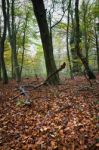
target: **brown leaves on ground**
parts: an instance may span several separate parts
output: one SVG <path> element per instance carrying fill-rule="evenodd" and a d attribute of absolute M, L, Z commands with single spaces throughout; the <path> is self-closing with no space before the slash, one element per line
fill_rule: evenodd
<path fill-rule="evenodd" d="M 31 90 L 28 92 L 31 102 L 31 106 L 24 105 L 24 98 L 25 97 L 21 96 L 16 99 L 12 100 L 18 93 L 15 89 L 16 84 L 13 80 L 7 85 L 3 85 L 0 82 L 0 150 L 94 150 L 99 149 L 99 135 L 98 131 L 99 127 L 99 122 L 98 124 L 99 118 L 98 110 L 99 102 L 99 83 L 93 81 L 93 85 L 94 86 L 90 87 L 88 82 L 82 77 L 76 77 L 74 80 L 66 79 L 63 84 L 59 85 L 55 87 L 51 86 L 43 86 L 35 90 Z M 24 83 L 29 83 L 33 79 L 29 80 L 24 80 Z M 37 84 L 34 80 L 32 84 Z"/>

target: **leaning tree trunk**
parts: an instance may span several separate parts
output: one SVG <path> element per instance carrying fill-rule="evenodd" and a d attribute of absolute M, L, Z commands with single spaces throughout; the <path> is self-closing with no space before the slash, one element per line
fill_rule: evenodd
<path fill-rule="evenodd" d="M 2 9 L 4 22 L 3 35 L 2 33 L 0 44 L 0 61 L 2 72 L 3 78 L 3 82 L 4 84 L 8 83 L 8 78 L 5 64 L 4 57 L 4 45 L 6 38 L 7 22 L 6 24 L 7 17 L 6 12 L 6 4 L 5 0 L 2 0 Z"/>
<path fill-rule="evenodd" d="M 82 55 L 80 45 L 80 31 L 79 18 L 79 9 L 78 8 L 79 4 L 79 0 L 75 0 L 75 13 L 76 27 L 75 31 L 76 30 L 75 32 L 75 36 L 76 40 L 75 43 L 76 41 L 75 48 L 77 52 L 77 54 L 81 60 L 85 68 L 87 74 L 90 80 L 91 79 L 95 79 L 96 78 L 94 74 L 89 67 L 88 63 L 85 57 Z"/>
<path fill-rule="evenodd" d="M 47 76 L 48 76 L 54 72 L 56 70 L 57 70 L 55 63 L 54 57 L 53 54 L 53 47 L 50 34 L 49 32 L 46 16 L 46 11 L 45 9 L 43 0 L 31 0 L 33 5 L 34 11 L 36 17 L 40 32 L 42 44 L 44 53 L 46 68 L 47 72 Z M 50 84 L 58 84 L 59 82 L 59 75 L 57 74 L 53 76 L 49 81 Z"/>

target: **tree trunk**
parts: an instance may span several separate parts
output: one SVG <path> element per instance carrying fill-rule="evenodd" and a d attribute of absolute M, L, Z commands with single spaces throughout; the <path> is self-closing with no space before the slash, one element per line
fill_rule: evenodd
<path fill-rule="evenodd" d="M 3 82 L 4 84 L 8 83 L 8 78 L 6 69 L 5 64 L 4 57 L 4 53 L 2 51 L 0 54 L 1 66 L 3 78 Z"/>
<path fill-rule="evenodd" d="M 1 75 L 1 62 L 0 65 L 0 82 L 2 80 Z"/>
<path fill-rule="evenodd" d="M 88 53 L 89 49 L 89 45 L 87 36 L 86 23 L 85 21 L 84 24 L 84 29 L 85 27 L 84 34 L 84 43 L 86 56 L 86 60 L 89 65 Z"/>
<path fill-rule="evenodd" d="M 1 39 L 1 15 L 0 17 L 0 41 Z M 0 63 L 0 82 L 2 80 L 1 75 L 1 60 Z"/>
<path fill-rule="evenodd" d="M 71 0 L 69 0 L 68 10 L 67 23 L 67 33 L 66 37 L 67 49 L 67 55 L 69 64 L 70 76 L 72 78 L 73 78 L 72 69 L 70 55 L 69 48 L 69 44 L 68 40 L 69 36 L 69 24 L 70 22 L 69 21 L 70 17 L 69 19 L 71 5 Z"/>
<path fill-rule="evenodd" d="M 23 49 L 22 54 L 22 59 L 20 71 L 20 76 L 21 78 L 22 74 L 24 59 L 25 47 L 26 33 L 27 26 L 28 18 L 28 12 L 27 12 L 25 20 L 25 22 L 23 34 L 23 38 L 22 45 Z"/>
<path fill-rule="evenodd" d="M 79 18 L 79 9 L 78 8 L 79 4 L 79 0 L 75 0 L 75 14 L 76 26 L 76 30 L 75 35 L 76 41 L 75 48 L 77 52 L 77 54 L 81 60 L 85 68 L 87 74 L 90 80 L 91 79 L 96 79 L 95 75 L 94 74 L 89 67 L 88 63 L 85 57 L 82 55 L 80 45 L 80 31 Z"/>
<path fill-rule="evenodd" d="M 55 63 L 54 57 L 53 54 L 53 47 L 50 34 L 49 32 L 46 16 L 46 11 L 45 9 L 43 0 L 31 0 L 33 5 L 34 11 L 36 17 L 40 32 L 42 44 L 44 53 L 46 68 L 47 72 L 47 76 L 48 76 L 54 72 L 56 70 L 57 70 Z M 59 82 L 59 75 L 57 74 L 53 76 L 49 81 L 50 84 L 58 84 Z"/>
<path fill-rule="evenodd" d="M 7 20 L 6 9 L 6 4 L 5 0 L 2 0 L 2 10 L 3 14 L 4 24 L 3 32 L 0 43 L 0 62 L 2 71 L 3 81 L 4 84 L 8 83 L 8 78 L 5 64 L 4 57 L 4 45 L 6 38 L 7 22 L 5 21 Z"/>
<path fill-rule="evenodd" d="M 15 73 L 16 81 L 19 82 L 20 82 L 21 78 L 20 79 L 20 74 L 18 62 L 17 57 L 16 47 L 13 47 L 12 45 L 13 53 L 13 64 L 14 68 L 13 68 Z"/>
<path fill-rule="evenodd" d="M 12 79 L 15 79 L 15 75 L 13 62 L 13 52 L 11 50 L 11 75 Z M 10 45 L 11 45 L 11 44 L 10 43 Z"/>
<path fill-rule="evenodd" d="M 14 9 L 14 4 L 15 0 L 12 0 L 11 11 L 11 15 L 12 19 L 11 20 L 11 25 L 10 22 L 9 8 L 10 8 L 9 0 L 7 0 L 7 7 L 8 21 L 8 28 L 10 43 L 12 51 L 12 62 L 13 70 L 11 71 L 15 71 L 11 74 L 14 74 L 15 72 L 16 81 L 19 82 L 20 82 L 21 78 L 20 77 L 20 72 L 18 62 L 16 48 L 16 34 L 15 19 L 15 15 L 14 11 L 15 7 Z"/>
<path fill-rule="evenodd" d="M 89 48 L 88 38 L 87 29 L 87 18 L 86 17 L 88 9 L 88 1 L 86 4 L 84 0 L 82 6 L 83 4 L 83 18 L 84 32 L 84 43 L 85 55 L 87 63 L 89 64 L 89 60 L 88 56 Z"/>
<path fill-rule="evenodd" d="M 98 41 L 98 37 L 97 32 L 99 31 L 96 31 L 96 26 L 95 28 L 95 38 L 96 44 L 97 56 L 97 63 L 98 73 L 99 71 L 99 46 Z"/>
<path fill-rule="evenodd" d="M 80 60 L 77 54 L 77 52 L 75 48 L 75 21 L 74 23 L 75 19 L 73 17 L 73 12 L 71 12 L 71 16 L 72 26 L 70 40 L 71 56 L 72 56 L 72 73 L 75 75 L 81 74 L 81 67 L 82 65 Z"/>

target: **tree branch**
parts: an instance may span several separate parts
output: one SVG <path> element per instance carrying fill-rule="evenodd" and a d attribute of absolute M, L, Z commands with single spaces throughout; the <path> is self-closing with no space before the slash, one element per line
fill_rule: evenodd
<path fill-rule="evenodd" d="M 12 99 L 15 99 L 19 97 L 20 95 L 24 95 L 25 97 L 25 101 L 28 101 L 29 99 L 29 97 L 26 90 L 24 89 L 27 88 L 31 88 L 36 89 L 42 86 L 47 84 L 50 79 L 51 78 L 60 71 L 65 68 L 66 64 L 65 61 L 60 67 L 59 69 L 58 69 L 49 76 L 47 78 L 45 81 L 35 86 L 31 85 L 23 85 L 17 88 L 17 90 L 21 93 L 17 95 Z"/>

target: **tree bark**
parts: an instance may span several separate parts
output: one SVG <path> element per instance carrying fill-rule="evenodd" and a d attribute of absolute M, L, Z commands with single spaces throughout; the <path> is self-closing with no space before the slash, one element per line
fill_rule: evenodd
<path fill-rule="evenodd" d="M 0 16 L 0 42 L 1 40 L 1 14 Z M 0 63 L 0 82 L 2 80 L 1 75 L 1 60 Z"/>
<path fill-rule="evenodd" d="M 22 54 L 22 58 L 20 72 L 20 78 L 22 76 L 22 72 L 23 68 L 24 60 L 25 46 L 26 34 L 27 25 L 28 19 L 28 13 L 27 11 L 26 15 L 24 27 L 23 34 L 23 38 L 22 45 L 23 49 Z"/>
<path fill-rule="evenodd" d="M 0 66 L 0 82 L 2 80 L 1 73 L 1 63 Z"/>
<path fill-rule="evenodd" d="M 40 32 L 42 44 L 44 53 L 46 68 L 47 72 L 47 76 L 49 76 L 51 74 L 56 70 L 57 70 L 54 58 L 53 51 L 53 47 L 50 34 L 47 21 L 46 16 L 46 12 L 43 0 L 31 0 L 33 5 L 34 11 L 36 17 Z M 57 74 L 53 76 L 49 81 L 50 84 L 58 84 L 59 82 L 59 75 Z"/>
<path fill-rule="evenodd" d="M 80 31 L 79 18 L 79 9 L 78 8 L 79 4 L 79 0 L 75 0 L 75 14 L 76 26 L 76 30 L 75 35 L 76 41 L 75 48 L 77 52 L 77 54 L 81 60 L 85 68 L 87 74 L 90 80 L 91 79 L 96 79 L 95 75 L 94 74 L 89 67 L 88 63 L 85 57 L 82 55 L 80 45 Z"/>
<path fill-rule="evenodd" d="M 4 24 L 3 32 L 0 43 L 0 61 L 2 72 L 3 78 L 3 82 L 4 84 L 8 83 L 8 78 L 5 64 L 4 57 L 4 46 L 6 38 L 7 24 L 6 20 L 7 22 L 6 8 L 6 1 L 4 0 L 2 0 L 2 10 L 3 14 Z"/>
<path fill-rule="evenodd" d="M 69 49 L 69 44 L 68 40 L 69 36 L 69 28 L 70 20 L 69 22 L 70 16 L 69 18 L 71 5 L 71 0 L 69 0 L 68 10 L 67 23 L 67 33 L 66 37 L 67 49 L 67 55 L 69 64 L 70 76 L 72 79 L 73 77 L 72 70 L 71 61 Z"/>
<path fill-rule="evenodd" d="M 21 78 L 20 76 L 20 72 L 18 62 L 17 56 L 16 45 L 16 33 L 15 18 L 15 10 L 14 12 L 15 6 L 14 8 L 15 3 L 14 5 L 15 0 L 12 0 L 11 9 L 11 25 L 10 22 L 9 8 L 10 8 L 9 0 L 7 0 L 7 7 L 8 21 L 8 30 L 10 42 L 11 47 L 12 51 L 12 60 L 11 58 L 12 62 L 12 66 L 13 70 L 11 71 L 15 71 L 11 73 L 14 74 L 15 72 L 16 81 L 19 82 L 20 82 Z"/>
<path fill-rule="evenodd" d="M 83 18 L 84 32 L 84 42 L 85 54 L 86 60 L 89 65 L 89 59 L 88 55 L 89 49 L 88 37 L 87 28 L 87 19 L 86 15 L 87 17 L 88 5 L 89 1 L 87 2 L 83 1 L 82 6 L 83 4 L 83 11 L 82 9 L 83 13 Z"/>
<path fill-rule="evenodd" d="M 84 29 L 85 27 L 84 34 L 84 42 L 86 55 L 86 60 L 89 65 L 88 53 L 89 51 L 89 46 L 87 33 L 86 24 L 86 17 L 84 20 Z"/>
<path fill-rule="evenodd" d="M 73 16 L 73 12 L 71 12 L 71 16 L 72 26 L 71 32 L 70 35 L 71 33 L 70 38 L 70 46 L 71 50 L 72 62 L 72 73 L 75 75 L 81 74 L 81 67 L 82 65 L 79 58 L 77 54 L 77 52 L 75 48 L 75 18 Z"/>
<path fill-rule="evenodd" d="M 96 45 L 97 57 L 97 69 L 99 73 L 99 50 L 98 37 L 97 33 L 98 31 L 97 32 L 96 27 L 94 27 L 95 33 L 95 39 Z"/>

